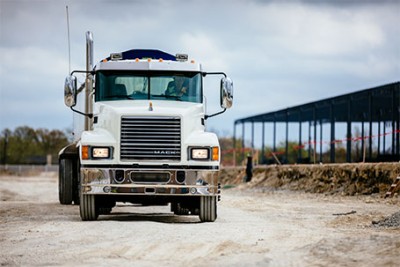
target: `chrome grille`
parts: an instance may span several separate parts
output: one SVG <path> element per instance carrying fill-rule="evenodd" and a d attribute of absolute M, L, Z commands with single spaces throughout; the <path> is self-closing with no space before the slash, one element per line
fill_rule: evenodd
<path fill-rule="evenodd" d="M 181 154 L 181 133 L 180 126 L 181 122 L 179 117 L 122 117 L 121 122 L 121 140 L 120 151 L 121 160 L 170 160 L 179 161 Z"/>

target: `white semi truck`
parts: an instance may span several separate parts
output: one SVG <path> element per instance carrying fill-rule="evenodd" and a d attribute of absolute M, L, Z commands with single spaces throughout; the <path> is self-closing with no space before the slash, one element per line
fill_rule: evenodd
<path fill-rule="evenodd" d="M 117 202 L 122 202 L 147 205 L 171 205 L 171 211 L 178 215 L 198 215 L 202 222 L 213 222 L 217 217 L 217 204 L 220 192 L 218 175 L 221 153 L 216 134 L 204 131 L 207 118 L 220 114 L 233 105 L 233 83 L 223 72 L 205 72 L 200 65 L 183 54 L 172 55 L 158 50 L 131 50 L 120 53 L 113 53 L 93 67 L 93 40 L 91 32 L 86 32 L 86 70 L 72 72 L 65 80 L 64 93 L 65 104 L 74 111 L 74 142 L 61 150 L 59 154 L 59 200 L 61 204 L 80 204 L 80 218 L 85 221 L 96 220 L 100 214 L 109 214 Z M 203 77 L 210 75 L 221 75 L 220 92 L 221 112 L 205 115 L 205 97 L 203 93 Z M 85 82 L 78 88 L 75 73 L 82 73 L 86 74 Z"/>

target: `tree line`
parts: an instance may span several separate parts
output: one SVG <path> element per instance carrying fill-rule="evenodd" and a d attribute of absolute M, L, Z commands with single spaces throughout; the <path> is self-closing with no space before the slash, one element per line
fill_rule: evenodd
<path fill-rule="evenodd" d="M 58 152 L 73 140 L 69 140 L 72 136 L 68 133 L 70 130 L 61 131 L 56 129 L 52 130 L 41 128 L 36 129 L 26 126 L 21 126 L 12 131 L 9 128 L 2 131 L 0 137 L 0 164 L 46 164 L 48 155 L 51 155 L 51 160 L 54 165 L 58 162 Z M 303 159 L 313 162 L 313 156 L 320 157 L 319 153 L 314 153 L 314 147 L 311 148 L 311 156 L 307 148 L 303 148 L 299 151 L 297 141 L 288 141 L 288 148 L 287 159 L 285 156 L 285 142 L 278 143 L 275 151 L 267 145 L 264 149 L 264 156 L 259 149 L 254 150 L 250 149 L 251 145 L 246 143 L 243 149 L 243 140 L 239 138 L 235 140 L 235 147 L 231 136 L 223 135 L 219 140 L 221 148 L 221 163 L 226 166 L 233 165 L 235 161 L 237 165 L 243 165 L 250 154 L 254 159 L 261 164 L 270 163 L 276 163 L 276 158 L 272 155 L 274 151 L 276 157 L 283 163 L 298 163 L 299 152 L 300 152 Z M 346 149 L 343 144 L 336 144 L 335 148 L 336 162 L 346 162 Z M 353 142 L 352 147 L 352 161 L 359 161 L 362 153 L 359 142 Z M 324 162 L 330 162 L 330 149 L 323 151 L 322 158 Z M 377 153 L 376 147 L 373 147 L 373 157 L 376 157 Z"/>
<path fill-rule="evenodd" d="M 34 129 L 27 126 L 16 127 L 14 131 L 5 128 L 1 133 L 0 138 L 0 160 L 1 164 L 46 164 L 48 159 L 48 155 L 51 155 L 51 159 L 52 163 L 57 163 L 58 159 L 58 152 L 69 143 L 67 133 L 60 130 L 50 130 L 42 128 Z"/>

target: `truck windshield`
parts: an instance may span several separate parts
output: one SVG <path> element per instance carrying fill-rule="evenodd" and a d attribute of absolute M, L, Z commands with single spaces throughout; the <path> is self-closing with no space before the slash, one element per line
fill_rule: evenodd
<path fill-rule="evenodd" d="M 125 99 L 138 100 L 148 99 L 157 100 L 184 101 L 198 103 L 202 103 L 202 90 L 201 73 L 177 72 L 166 73 L 156 72 L 146 73 L 128 72 L 102 71 L 97 73 L 96 77 L 95 96 L 95 101 L 127 100 Z"/>

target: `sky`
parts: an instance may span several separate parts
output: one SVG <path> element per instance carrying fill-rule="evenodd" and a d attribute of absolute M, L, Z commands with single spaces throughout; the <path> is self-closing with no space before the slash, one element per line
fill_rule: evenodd
<path fill-rule="evenodd" d="M 335 1 L 291 1 L 233 0 L 229 1 L 159 0 L 111 0 L 0 0 L 0 131 L 26 125 L 35 128 L 59 129 L 64 130 L 72 127 L 72 112 L 64 105 L 63 92 L 64 80 L 69 71 L 66 6 L 69 5 L 71 69 L 85 69 L 85 31 L 93 31 L 94 43 L 94 61 L 98 62 L 113 52 L 119 52 L 135 48 L 146 48 L 159 49 L 173 54 L 186 53 L 202 65 L 205 71 L 223 71 L 234 81 L 234 106 L 221 115 L 208 119 L 207 128 L 216 132 L 221 136 L 232 136 L 234 120 L 297 105 L 394 82 L 400 81 L 400 0 L 354 1 L 339 0 Z M 219 110 L 219 79 L 206 77 L 204 85 L 207 98 L 207 109 L 210 114 Z M 79 81 L 84 81 L 83 76 L 78 76 Z"/>

